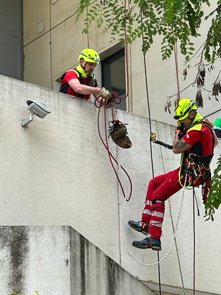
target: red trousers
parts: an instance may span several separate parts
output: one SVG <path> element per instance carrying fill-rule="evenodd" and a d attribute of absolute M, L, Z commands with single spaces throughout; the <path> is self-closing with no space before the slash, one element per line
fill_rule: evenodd
<path fill-rule="evenodd" d="M 181 184 L 179 182 L 179 167 L 177 169 L 164 174 L 159 176 L 157 176 L 150 180 L 148 187 L 146 196 L 146 200 L 144 209 L 142 213 L 142 221 L 149 223 L 149 231 L 150 238 L 160 239 L 162 234 L 162 225 L 164 216 L 165 206 L 164 201 L 166 200 L 182 188 Z"/>

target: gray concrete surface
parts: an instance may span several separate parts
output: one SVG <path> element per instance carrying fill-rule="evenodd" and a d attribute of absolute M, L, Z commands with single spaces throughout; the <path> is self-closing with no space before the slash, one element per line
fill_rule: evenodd
<path fill-rule="evenodd" d="M 146 286 L 133 277 L 86 239 L 69 226 L 34 226 L 30 227 L 26 226 L 0 226 L 0 295 L 8 295 L 14 293 L 22 295 L 31 295 L 35 291 L 40 295 L 119 295 L 123 294 L 134 295 L 153 295 L 154 293 Z"/>
<path fill-rule="evenodd" d="M 152 251 L 139 251 L 131 246 L 132 241 L 143 237 L 126 226 L 129 219 L 140 219 L 148 181 L 152 176 L 149 137 L 149 119 L 121 111 L 117 112 L 116 117 L 127 124 L 128 133 L 133 143 L 132 149 L 125 150 L 116 147 L 109 138 L 110 150 L 119 162 L 128 172 L 132 180 L 133 191 L 130 203 L 125 201 L 110 163 L 108 155 L 99 138 L 97 127 L 97 111 L 93 103 L 87 102 L 41 87 L 6 77 L 0 75 L 0 136 L 0 164 L 1 170 L 0 193 L 1 198 L 0 217 L 0 225 L 11 226 L 35 226 L 70 225 L 133 276 L 147 282 L 158 284 L 158 270 L 156 253 Z M 162 250 L 160 254 L 162 285 L 182 288 L 182 277 L 186 289 L 193 289 L 193 250 L 192 191 L 184 191 L 183 204 L 181 208 L 182 190 L 170 199 L 173 219 L 177 225 L 176 236 L 178 248 L 177 252 L 174 243 L 169 206 L 167 201 L 162 240 Z M 221 286 L 219 280 L 221 275 L 219 246 L 221 242 L 218 234 L 221 229 L 221 218 L 220 209 L 215 213 L 215 222 L 204 222 L 204 209 L 201 199 L 200 190 L 196 190 L 200 215 L 196 220 L 196 289 L 204 292 L 221 294 Z M 153 145 L 153 162 L 155 175 L 174 169 L 179 165 L 179 155 L 175 155 L 170 151 Z M 45 104 L 52 113 L 43 119 L 35 117 L 33 122 L 26 128 L 21 128 L 21 120 L 29 116 L 26 102 L 29 98 Z M 174 133 L 174 126 L 152 121 L 152 129 L 157 132 L 159 139 L 170 143 Z M 129 194 L 129 182 L 118 165 L 116 167 L 126 193 Z M 102 136 L 108 121 L 112 119 L 109 109 L 105 125 L 103 110 L 101 114 L 100 126 Z M 212 169 L 216 166 L 216 159 L 221 154 L 220 144 L 215 152 Z M 180 260 L 181 272 L 178 266 Z"/>

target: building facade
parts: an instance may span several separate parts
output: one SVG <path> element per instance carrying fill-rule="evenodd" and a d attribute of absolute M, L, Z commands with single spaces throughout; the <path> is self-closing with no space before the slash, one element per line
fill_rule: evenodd
<path fill-rule="evenodd" d="M 142 40 L 137 40 L 124 50 L 124 44 L 120 44 L 117 39 L 111 43 L 111 36 L 109 32 L 102 34 L 102 30 L 97 28 L 96 24 L 92 24 L 87 34 L 82 34 L 84 19 L 86 15 L 81 16 L 76 23 L 76 12 L 79 2 L 78 0 L 23 0 L 24 24 L 24 54 L 25 58 L 24 69 L 24 79 L 25 81 L 57 90 L 59 89 L 59 80 L 62 74 L 67 70 L 78 64 L 77 58 L 82 49 L 88 47 L 96 49 L 100 54 L 102 59 L 101 66 L 96 69 L 96 75 L 100 84 L 118 91 L 118 94 L 125 90 L 128 95 L 125 104 L 122 108 L 132 113 L 154 119 L 171 124 L 176 124 L 170 114 L 164 110 L 169 97 L 171 97 L 171 110 L 173 111 L 177 93 L 182 90 L 181 97 L 189 97 L 195 99 L 197 88 L 194 82 L 198 71 L 197 66 L 199 60 L 197 57 L 191 61 L 188 70 L 188 74 L 185 80 L 183 78 L 184 60 L 179 51 L 175 52 L 168 61 L 162 61 L 161 50 L 161 38 L 157 36 L 144 61 L 144 57 L 142 51 Z M 204 90 L 204 109 L 201 111 L 203 115 L 207 115 L 220 107 L 214 97 L 209 100 L 210 92 Z M 210 91 L 218 73 L 218 66 L 214 71 L 206 74 L 206 83 L 205 87 Z M 209 23 L 204 23 L 202 31 L 202 39 L 198 38 L 195 46 L 196 50 L 202 45 Z M 146 67 L 147 75 L 144 72 Z M 148 110 L 148 100 L 150 108 Z"/>
<path fill-rule="evenodd" d="M 1 166 L 4 170 L 0 185 L 3 206 L 1 208 L 0 225 L 24 225 L 33 226 L 70 225 L 131 274 L 144 282 L 153 289 L 157 289 L 158 282 L 157 269 L 158 265 L 156 255 L 151 251 L 134 251 L 131 242 L 138 237 L 127 228 L 127 220 L 138 218 L 142 209 L 148 179 L 152 178 L 148 132 L 151 122 L 154 129 L 159 132 L 159 139 L 166 141 L 174 135 L 174 123 L 171 113 L 164 111 L 168 96 L 176 97 L 176 93 L 194 81 L 197 71 L 196 60 L 192 63 L 186 81 L 182 79 L 183 58 L 177 51 L 168 61 L 162 61 L 160 50 L 161 38 L 156 38 L 154 45 L 147 54 L 145 63 L 141 48 L 141 39 L 126 47 L 116 41 L 111 44 L 109 32 L 103 34 L 93 23 L 88 34 L 82 34 L 84 15 L 76 22 L 76 10 L 79 0 L 23 0 L 23 24 L 24 82 L 1 76 L 0 82 L 2 91 L 0 96 L 1 112 L 1 144 L 3 152 L 0 157 Z M 122 108 L 126 110 L 117 112 L 118 119 L 128 123 L 128 131 L 133 144 L 132 148 L 126 151 L 112 145 L 113 150 L 121 163 L 131 175 L 133 183 L 133 198 L 126 204 L 110 165 L 108 156 L 99 139 L 96 125 L 97 111 L 91 103 L 59 93 L 60 78 L 63 73 L 77 64 L 78 53 L 85 47 L 95 48 L 100 54 L 102 59 L 101 65 L 96 68 L 96 75 L 100 84 L 119 92 L 129 94 Z M 182 193 L 180 192 L 172 201 L 176 221 L 179 216 L 179 224 L 176 233 L 179 245 L 179 253 L 173 246 L 170 252 L 170 245 L 174 242 L 169 210 L 165 215 L 162 258 L 168 257 L 161 262 L 162 281 L 165 293 L 182 294 L 182 280 L 184 280 L 186 293 L 193 287 L 192 278 L 192 247 L 193 243 L 192 214 L 190 207 L 191 193 L 186 192 L 182 213 L 178 215 Z M 197 290 L 203 294 L 220 294 L 219 273 L 220 275 L 219 256 L 216 243 L 211 244 L 211 240 L 216 240 L 220 225 L 220 216 L 218 212 L 214 223 L 205 223 L 202 214 L 197 220 Z M 29 99 L 40 101 L 47 105 L 52 114 L 42 121 L 38 117 L 27 129 L 20 127 L 20 121 L 30 115 L 25 102 Z M 162 173 L 164 169 L 169 170 L 179 165 L 179 158 L 166 150 L 162 152 L 159 146 L 154 147 L 154 165 L 156 174 Z M 204 107 L 201 113 L 206 115 L 219 108 L 219 102 L 214 99 L 209 100 L 206 93 Z M 182 92 L 182 96 L 195 98 L 196 85 Z M 208 87 L 218 77 L 214 72 L 208 76 Z M 213 169 L 221 147 L 218 147 L 213 163 Z M 204 208 L 201 201 L 199 209 L 203 212 Z M 179 257 L 183 269 L 179 269 Z M 1 255 L 0 260 L 4 262 L 5 256 Z M 123 171 L 118 167 L 119 175 Z M 149 113 L 153 120 L 149 121 Z M 102 129 L 106 126 L 103 121 Z"/>

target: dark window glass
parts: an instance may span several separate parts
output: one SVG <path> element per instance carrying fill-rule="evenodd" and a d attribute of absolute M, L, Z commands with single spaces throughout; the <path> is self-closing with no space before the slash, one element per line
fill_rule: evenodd
<path fill-rule="evenodd" d="M 0 66 L 0 74 L 11 77 L 17 79 L 23 80 L 23 0 L 8 0 L 6 1 L 0 0 L 0 55 L 1 59 Z"/>
<path fill-rule="evenodd" d="M 118 95 L 120 96 L 125 95 L 126 91 L 125 80 L 125 65 L 124 50 L 121 50 L 114 54 L 103 60 L 101 64 L 102 68 L 102 85 L 107 89 L 114 92 Z M 118 109 L 126 110 L 126 99 L 122 99 L 121 103 L 119 104 L 114 104 L 114 107 Z"/>

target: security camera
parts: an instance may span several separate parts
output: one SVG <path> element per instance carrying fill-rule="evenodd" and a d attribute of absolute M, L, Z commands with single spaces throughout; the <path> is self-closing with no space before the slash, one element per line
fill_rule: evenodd
<path fill-rule="evenodd" d="M 38 102 L 31 100 L 27 100 L 27 102 L 28 108 L 31 113 L 28 120 L 22 120 L 21 125 L 23 127 L 27 127 L 29 123 L 33 121 L 33 116 L 35 115 L 42 119 L 51 112 L 47 110 L 46 106 Z"/>
<path fill-rule="evenodd" d="M 40 103 L 35 101 L 29 100 L 27 100 L 28 110 L 29 108 L 30 112 L 39 117 L 43 119 L 46 115 L 50 113 L 43 104 Z"/>

